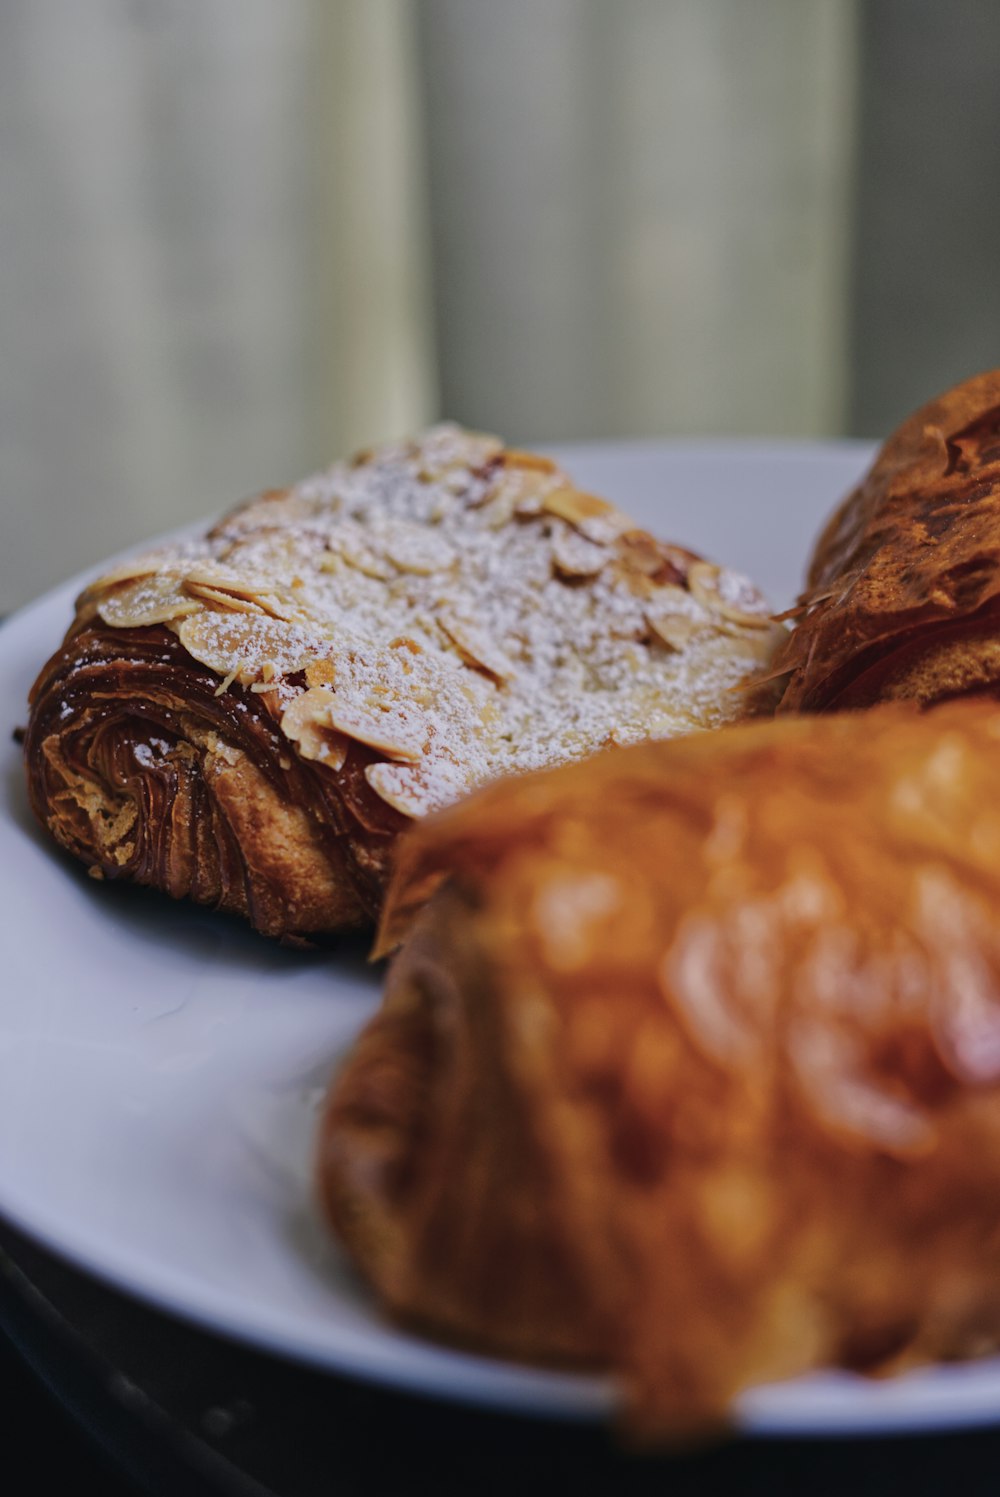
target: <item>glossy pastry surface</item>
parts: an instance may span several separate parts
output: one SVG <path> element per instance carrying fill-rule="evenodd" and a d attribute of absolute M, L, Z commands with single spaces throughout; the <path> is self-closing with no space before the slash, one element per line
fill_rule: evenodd
<path fill-rule="evenodd" d="M 56 838 L 102 878 L 128 878 L 246 914 L 264 932 L 292 936 L 370 923 L 377 912 L 395 839 L 408 824 L 499 775 L 578 758 L 603 746 L 718 726 L 751 711 L 751 695 L 736 689 L 762 669 L 779 635 L 762 597 L 745 578 L 647 534 L 613 506 L 580 490 L 547 458 L 505 449 L 497 439 L 441 425 L 415 441 L 365 454 L 287 490 L 264 495 L 226 517 L 205 538 L 125 562 L 83 592 L 70 633 L 35 685 L 26 751 L 32 805 Z"/>
<path fill-rule="evenodd" d="M 1000 686 L 1000 371 L 991 371 L 957 386 L 917 411 L 886 442 L 866 478 L 833 515 L 817 542 L 798 612 L 798 624 L 774 666 L 788 672 L 781 711 L 803 711 L 861 707 L 904 697 L 927 703 L 977 693 L 996 695 Z"/>
<path fill-rule="evenodd" d="M 741 1388 L 831 1365 L 878 1373 L 994 1349 L 1000 1334 L 1000 815 L 994 787 L 1000 752 L 1000 707 L 970 702 L 921 713 L 907 706 L 770 723 L 611 751 L 582 763 L 493 785 L 408 836 L 384 912 L 383 945 L 405 942 L 391 969 L 384 1004 L 336 1079 L 321 1127 L 317 1181 L 327 1215 L 392 1315 L 446 1339 L 517 1358 L 613 1366 L 623 1377 L 636 1428 L 681 1434 L 718 1423 Z"/>

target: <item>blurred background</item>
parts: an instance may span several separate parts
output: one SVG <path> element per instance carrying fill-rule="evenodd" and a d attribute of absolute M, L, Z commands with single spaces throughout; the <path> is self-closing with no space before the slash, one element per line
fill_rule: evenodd
<path fill-rule="evenodd" d="M 490 0 L 2 0 L 0 21 L 0 613 L 104 555 L 443 414 L 522 443 L 588 438 L 747 435 L 807 438 L 881 434 L 931 394 L 1000 357 L 1000 7 L 977 0 Z"/>

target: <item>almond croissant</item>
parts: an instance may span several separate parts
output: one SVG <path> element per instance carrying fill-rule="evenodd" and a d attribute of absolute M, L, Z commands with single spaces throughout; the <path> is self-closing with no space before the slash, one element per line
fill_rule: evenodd
<path fill-rule="evenodd" d="M 578 758 L 610 743 L 668 736 L 733 720 L 751 709 L 744 685 L 766 664 L 778 636 L 763 599 L 746 579 L 648 535 L 615 507 L 577 489 L 550 459 L 505 449 L 497 439 L 442 425 L 415 441 L 364 455 L 286 491 L 264 495 L 226 518 L 203 539 L 124 562 L 82 593 L 70 634 L 35 683 L 26 747 L 30 794 L 39 819 L 98 877 L 132 880 L 243 914 L 266 933 L 292 937 L 370 923 L 377 913 L 395 839 L 414 820 L 498 775 Z"/>

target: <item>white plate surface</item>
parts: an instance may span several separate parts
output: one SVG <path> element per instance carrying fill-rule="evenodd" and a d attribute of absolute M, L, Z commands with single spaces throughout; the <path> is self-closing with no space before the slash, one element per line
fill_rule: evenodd
<path fill-rule="evenodd" d="M 110 1283 L 211 1328 L 320 1367 L 453 1398 L 553 1416 L 592 1417 L 610 1412 L 617 1396 L 610 1380 L 525 1369 L 443 1349 L 388 1328 L 316 1223 L 309 1204 L 310 1142 L 315 1106 L 332 1066 L 377 1002 L 379 975 L 365 968 L 361 948 L 304 956 L 274 946 L 227 919 L 136 890 L 92 883 L 35 828 L 26 804 L 19 751 L 11 740 L 32 678 L 63 635 L 80 578 L 15 616 L 0 631 L 0 1120 L 0 1212 L 11 1222 Z M 781 607 L 792 599 L 811 540 L 827 511 L 864 468 L 867 446 L 738 444 L 585 446 L 560 453 L 581 485 L 613 498 L 657 532 L 748 571 Z M 873 1384 L 835 1373 L 755 1390 L 740 1399 L 739 1424 L 756 1433 L 876 1432 L 1000 1421 L 1000 1360 Z"/>

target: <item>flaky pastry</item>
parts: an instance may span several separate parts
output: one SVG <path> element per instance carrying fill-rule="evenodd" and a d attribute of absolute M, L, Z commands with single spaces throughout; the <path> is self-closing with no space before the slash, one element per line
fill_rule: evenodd
<path fill-rule="evenodd" d="M 745 684 L 765 665 L 779 634 L 758 591 L 741 576 L 653 538 L 613 506 L 576 488 L 553 462 L 451 426 L 439 426 L 415 441 L 360 456 L 287 490 L 265 494 L 229 515 L 202 540 L 157 550 L 116 567 L 83 592 L 69 636 L 35 683 L 26 747 L 31 800 L 40 819 L 97 877 L 125 878 L 245 914 L 264 932 L 292 936 L 368 924 L 378 910 L 394 839 L 410 823 L 496 776 L 577 758 L 601 747 L 721 725 L 753 710 Z"/>
<path fill-rule="evenodd" d="M 927 703 L 978 693 L 996 695 L 1000 684 L 1000 370 L 969 379 L 917 411 L 886 441 L 868 475 L 832 517 L 818 540 L 798 609 L 799 623 L 775 663 L 775 671 L 788 672 L 781 711 L 809 711 L 866 706 L 902 697 Z"/>
<path fill-rule="evenodd" d="M 877 1373 L 995 1349 L 1000 1332 L 1000 812 L 994 787 L 1000 752 L 1000 707 L 968 702 L 920 713 L 909 706 L 764 723 L 608 752 L 579 764 L 495 784 L 425 824 L 404 841 L 383 917 L 383 945 L 407 938 L 390 974 L 384 1004 L 336 1079 L 322 1122 L 317 1180 L 327 1216 L 393 1316 L 461 1343 L 519 1358 L 607 1365 L 621 1372 L 637 1429 L 687 1433 L 720 1421 L 741 1388 L 831 1365 Z"/>

